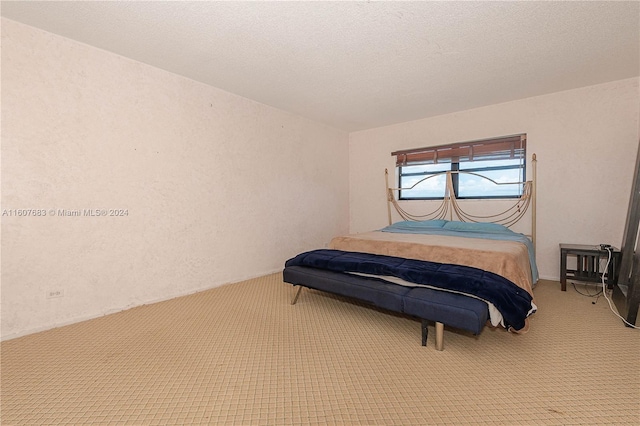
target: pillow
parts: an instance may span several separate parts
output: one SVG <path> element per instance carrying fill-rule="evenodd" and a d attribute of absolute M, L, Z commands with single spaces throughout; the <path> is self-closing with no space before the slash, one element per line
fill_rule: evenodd
<path fill-rule="evenodd" d="M 427 220 L 423 221 L 403 221 L 397 222 L 390 226 L 408 228 L 414 228 L 418 229 L 425 228 L 441 228 L 449 221 L 443 220 Z"/>
<path fill-rule="evenodd" d="M 437 229 L 441 229 L 447 222 L 446 220 L 427 220 L 425 221 L 403 221 L 397 222 L 382 229 L 380 231 L 389 232 L 412 233 L 428 233 L 432 232 Z"/>
<path fill-rule="evenodd" d="M 479 223 L 465 222 L 451 221 L 444 224 L 443 229 L 446 229 L 454 231 L 471 232 L 498 233 L 514 233 L 510 229 L 502 225 L 493 223 Z"/>

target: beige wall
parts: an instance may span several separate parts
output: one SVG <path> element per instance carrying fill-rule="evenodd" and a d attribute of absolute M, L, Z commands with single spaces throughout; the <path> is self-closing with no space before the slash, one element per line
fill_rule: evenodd
<path fill-rule="evenodd" d="M 395 150 L 450 143 L 527 132 L 528 154 L 536 153 L 538 160 L 538 250 L 537 257 L 541 278 L 559 279 L 559 243 L 597 244 L 607 243 L 620 247 L 624 228 L 638 143 L 638 126 L 640 98 L 639 79 L 635 78 L 542 96 L 350 134 L 350 232 L 360 232 L 385 226 L 387 220 L 383 174 L 385 167 L 390 170 L 393 183 L 395 179 L 394 158 L 389 154 Z"/>
<path fill-rule="evenodd" d="M 303 250 L 324 246 L 332 236 L 348 231 L 348 134 L 152 67 L 5 19 L 2 23 L 2 209 L 45 209 L 47 217 L 2 216 L 2 335 L 4 339 L 280 270 L 285 260 Z M 127 209 L 127 217 L 84 217 L 84 209 Z M 60 210 L 81 211 L 82 217 L 60 217 Z M 64 291 L 64 297 L 46 298 L 49 291 Z"/>

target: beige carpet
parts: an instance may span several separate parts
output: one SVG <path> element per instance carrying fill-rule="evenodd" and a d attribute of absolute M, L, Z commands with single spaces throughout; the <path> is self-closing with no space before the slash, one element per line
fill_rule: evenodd
<path fill-rule="evenodd" d="M 561 424 L 640 424 L 640 332 L 623 326 L 610 312 L 605 299 L 595 305 L 572 289 L 562 293 L 557 282 L 541 282 L 535 290 L 539 311 L 532 318 L 532 330 L 526 335 L 514 335 L 499 329 L 486 328 L 479 337 L 446 329 L 444 352 L 434 350 L 435 331 L 431 328 L 427 347 L 420 346 L 420 325 L 417 320 L 388 313 L 305 289 L 296 306 L 289 305 L 295 290 L 276 274 L 4 342 L 1 346 L 2 425 L 82 424 L 239 424 L 243 425 L 332 424 L 401 425 L 450 424 Z"/>

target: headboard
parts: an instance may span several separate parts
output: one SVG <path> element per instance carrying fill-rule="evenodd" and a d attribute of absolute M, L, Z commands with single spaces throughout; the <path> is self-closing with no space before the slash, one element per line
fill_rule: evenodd
<path fill-rule="evenodd" d="M 389 186 L 389 173 L 385 168 L 385 179 L 387 191 L 387 207 L 389 224 L 392 225 L 392 206 L 402 219 L 416 221 L 439 219 L 456 220 L 463 222 L 475 222 L 496 223 L 511 227 L 522 219 L 530 208 L 531 210 L 531 227 L 529 236 L 533 242 L 534 250 L 536 243 L 536 171 L 537 161 L 536 154 L 532 155 L 532 180 L 517 182 L 497 182 L 487 177 L 474 172 L 456 171 L 449 171 L 432 174 L 417 182 L 409 188 L 394 188 Z M 496 185 L 523 185 L 522 194 L 508 209 L 487 215 L 475 215 L 464 211 L 453 190 L 453 183 L 452 174 L 468 174 L 480 177 L 489 181 Z M 446 186 L 444 196 L 435 210 L 425 214 L 412 214 L 401 206 L 396 195 L 402 190 L 408 190 L 413 189 L 425 181 L 446 174 Z"/>

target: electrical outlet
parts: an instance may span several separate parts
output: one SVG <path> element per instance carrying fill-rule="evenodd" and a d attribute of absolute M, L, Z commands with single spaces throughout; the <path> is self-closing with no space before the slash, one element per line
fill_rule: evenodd
<path fill-rule="evenodd" d="M 46 298 L 49 299 L 55 298 L 64 297 L 64 289 L 56 289 L 52 290 L 48 290 L 46 293 Z"/>

